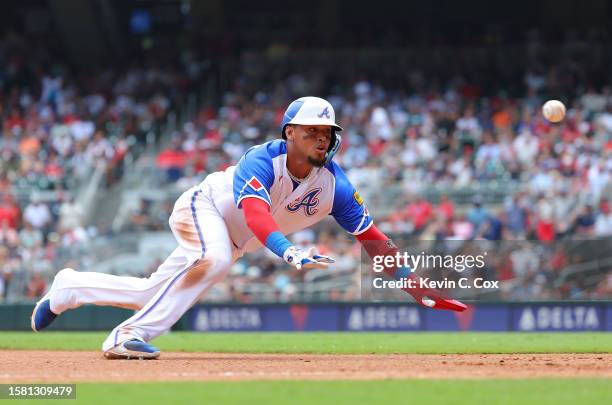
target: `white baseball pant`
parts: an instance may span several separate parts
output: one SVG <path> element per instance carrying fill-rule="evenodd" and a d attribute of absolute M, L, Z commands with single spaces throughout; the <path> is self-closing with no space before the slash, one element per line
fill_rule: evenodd
<path fill-rule="evenodd" d="M 179 245 L 149 278 L 125 277 L 92 272 L 61 271 L 56 277 L 50 299 L 51 310 L 58 314 L 85 304 L 104 305 L 139 309 L 134 315 L 116 327 L 103 343 L 102 349 L 106 351 L 126 340 L 138 338 L 148 342 L 169 329 L 211 286 L 225 277 L 235 259 L 232 254 L 232 245 L 225 222 L 210 198 L 210 188 L 204 182 L 182 194 L 176 202 L 169 221 L 170 227 Z"/>

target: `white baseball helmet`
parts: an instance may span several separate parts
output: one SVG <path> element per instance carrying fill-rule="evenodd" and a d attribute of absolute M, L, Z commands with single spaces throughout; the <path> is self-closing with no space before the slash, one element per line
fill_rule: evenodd
<path fill-rule="evenodd" d="M 335 123 L 335 112 L 332 106 L 327 100 L 317 97 L 302 97 L 290 103 L 284 114 L 281 125 L 281 130 L 282 138 L 286 139 L 285 129 L 289 124 L 304 125 L 330 125 L 332 129 L 331 134 L 331 141 L 326 156 L 325 163 L 330 162 L 340 147 L 341 141 L 341 136 L 335 133 L 344 129 Z"/>
<path fill-rule="evenodd" d="M 285 130 L 286 126 L 291 124 L 304 125 L 330 125 L 334 132 L 343 130 L 335 121 L 335 113 L 333 107 L 327 100 L 317 97 L 302 97 L 290 103 L 284 114 L 281 125 L 282 138 L 286 139 Z"/>

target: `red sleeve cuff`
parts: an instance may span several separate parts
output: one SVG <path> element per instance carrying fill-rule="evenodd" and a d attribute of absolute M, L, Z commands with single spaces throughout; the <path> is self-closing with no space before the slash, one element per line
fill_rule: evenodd
<path fill-rule="evenodd" d="M 372 224 L 367 230 L 360 234 L 355 236 L 360 242 L 369 241 L 386 241 L 391 239 L 381 231 L 373 224 Z"/>

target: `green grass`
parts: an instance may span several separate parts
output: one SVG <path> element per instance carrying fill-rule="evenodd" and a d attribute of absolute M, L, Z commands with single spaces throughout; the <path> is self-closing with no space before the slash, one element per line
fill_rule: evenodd
<path fill-rule="evenodd" d="M 493 380 L 393 380 L 371 381 L 255 381 L 132 383 L 86 383 L 77 385 L 77 401 L 31 401 L 36 404 L 48 402 L 52 404 L 67 403 L 130 405 L 136 404 L 215 403 L 223 404 L 244 403 L 273 405 L 278 404 L 382 404 L 407 403 L 419 405 L 426 404 L 538 404 L 612 404 L 612 379 L 571 379 L 545 379 Z M 202 333 L 176 332 L 158 338 L 153 342 L 164 351 L 239 352 L 262 353 L 544 353 L 579 352 L 612 352 L 612 334 L 605 333 L 343 333 Z M 107 334 L 95 332 L 50 332 L 37 334 L 30 332 L 1 332 L 0 337 L 0 349 L 98 350 Z"/>
<path fill-rule="evenodd" d="M 397 353 L 560 353 L 566 352 L 581 353 L 612 353 L 612 334 L 603 332 L 583 333 L 483 333 L 476 332 L 446 333 L 309 333 L 208 333 L 174 332 L 155 339 L 153 343 L 164 351 L 209 352 L 289 353 L 361 354 L 368 353 L 382 354 Z M 96 350 L 100 350 L 107 333 L 91 332 L 0 332 L 0 349 Z"/>
<path fill-rule="evenodd" d="M 111 403 L 115 405 L 192 403 L 211 404 L 312 404 L 393 404 L 404 403 L 421 405 L 426 404 L 519 404 L 550 405 L 567 404 L 587 404 L 591 405 L 612 403 L 612 380 L 598 379 L 531 379 L 527 380 L 472 380 L 464 381 L 442 380 L 393 380 L 371 381 L 263 381 L 233 382 L 185 382 L 133 384 L 78 384 L 76 392 L 77 401 L 47 401 L 52 404 L 64 403 L 104 404 Z M 37 404 L 44 403 L 36 399 Z"/>

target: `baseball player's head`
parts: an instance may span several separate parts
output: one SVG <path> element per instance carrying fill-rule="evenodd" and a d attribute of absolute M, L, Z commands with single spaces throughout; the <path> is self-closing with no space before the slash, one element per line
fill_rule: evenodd
<path fill-rule="evenodd" d="M 343 129 L 335 123 L 335 111 L 329 102 L 321 98 L 315 97 L 302 97 L 292 102 L 285 112 L 281 125 L 282 137 L 292 144 L 292 148 L 314 166 L 320 167 L 330 161 L 340 146 L 341 138 L 336 132 Z"/>

